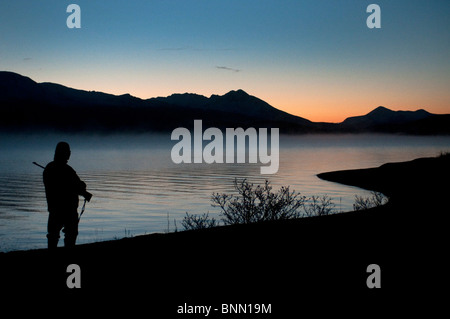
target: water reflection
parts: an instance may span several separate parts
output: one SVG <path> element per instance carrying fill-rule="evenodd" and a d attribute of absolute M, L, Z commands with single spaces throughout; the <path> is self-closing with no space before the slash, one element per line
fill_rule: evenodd
<path fill-rule="evenodd" d="M 46 247 L 46 227 L 47 217 L 45 195 L 42 179 L 42 170 L 31 164 L 33 160 L 45 165 L 52 159 L 54 147 L 59 140 L 67 140 L 73 148 L 70 164 L 87 184 L 94 197 L 87 207 L 80 226 L 79 243 L 119 238 L 124 236 L 166 231 L 169 223 L 170 230 L 175 230 L 174 218 L 179 229 L 185 212 L 202 214 L 208 211 L 212 217 L 220 211 L 211 207 L 210 197 L 213 192 L 234 192 L 233 184 L 234 178 L 247 178 L 255 184 L 262 183 L 268 177 L 275 189 L 287 185 L 306 196 L 326 194 L 332 197 L 338 211 L 351 210 L 355 195 L 367 195 L 366 191 L 317 179 L 316 174 L 327 171 L 377 166 L 387 162 L 409 160 L 417 157 L 434 156 L 441 151 L 450 150 L 450 137 L 421 137 L 370 135 L 328 135 L 282 136 L 280 142 L 280 168 L 277 174 L 268 176 L 260 175 L 260 164 L 173 164 L 170 158 L 170 150 L 173 143 L 168 136 L 143 135 L 93 136 L 0 136 L 0 251 Z"/>

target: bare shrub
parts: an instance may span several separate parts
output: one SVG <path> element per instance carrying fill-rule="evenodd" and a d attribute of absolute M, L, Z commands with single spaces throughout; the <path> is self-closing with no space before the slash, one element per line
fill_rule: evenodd
<path fill-rule="evenodd" d="M 331 198 L 326 195 L 321 196 L 323 197 L 316 196 L 312 196 L 308 201 L 308 204 L 304 205 L 304 209 L 306 216 L 310 217 L 315 216 L 323 216 L 331 214 L 333 212 L 335 205 L 332 201 Z"/>
<path fill-rule="evenodd" d="M 356 211 L 366 210 L 371 208 L 376 207 L 383 205 L 387 203 L 387 198 L 381 193 L 372 191 L 370 197 L 366 197 L 355 195 L 355 201 L 353 205 L 353 209 Z"/>
<path fill-rule="evenodd" d="M 217 221 L 213 218 L 209 219 L 209 213 L 208 213 L 201 215 L 192 215 L 186 212 L 186 215 L 181 223 L 185 230 L 191 230 L 204 229 L 213 227 L 217 226 Z"/>
<path fill-rule="evenodd" d="M 234 186 L 239 195 L 234 195 L 214 193 L 212 196 L 212 207 L 220 207 L 223 222 L 227 225 L 234 224 L 246 224 L 264 221 L 268 221 L 289 219 L 301 217 L 301 214 L 298 209 L 303 206 L 305 201 L 305 197 L 294 191 L 290 191 L 289 187 L 282 187 L 276 192 L 272 192 L 272 187 L 267 179 L 263 185 L 257 185 L 256 187 L 245 179 L 239 182 L 235 178 Z"/>
<path fill-rule="evenodd" d="M 289 186 L 282 186 L 276 193 L 267 179 L 263 185 L 256 186 L 245 179 L 239 181 L 235 178 L 234 185 L 237 195 L 222 193 L 213 193 L 211 199 L 213 207 L 219 207 L 221 210 L 220 214 L 225 225 L 242 224 L 248 224 L 266 221 L 283 220 L 315 216 L 324 216 L 334 213 L 335 206 L 330 197 L 326 195 L 320 196 L 313 196 L 308 199 L 300 194 L 290 190 Z M 209 219 L 208 214 L 198 215 L 191 215 L 187 213 L 182 223 L 185 230 L 208 228 L 218 226 L 218 222 L 213 218 Z"/>

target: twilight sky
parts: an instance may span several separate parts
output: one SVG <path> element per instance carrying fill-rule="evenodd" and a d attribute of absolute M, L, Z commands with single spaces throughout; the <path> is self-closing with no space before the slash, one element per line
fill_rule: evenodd
<path fill-rule="evenodd" d="M 364 114 L 380 105 L 396 110 L 414 110 L 423 108 L 435 113 L 450 113 L 450 1 L 446 0 L 340 0 L 250 0 L 148 0 L 142 1 L 58 0 L 20 1 L 4 0 L 0 2 L 0 70 L 13 71 L 29 77 L 38 82 L 53 82 L 80 89 L 101 91 L 114 94 L 128 93 L 143 98 L 147 98 L 187 92 L 205 95 L 223 94 L 231 90 L 242 89 L 285 111 L 315 121 L 339 122 L 349 116 Z M 81 6 L 81 29 L 68 29 L 66 8 L 71 2 Z M 381 7 L 381 29 L 368 29 L 366 7 L 374 2 Z"/>

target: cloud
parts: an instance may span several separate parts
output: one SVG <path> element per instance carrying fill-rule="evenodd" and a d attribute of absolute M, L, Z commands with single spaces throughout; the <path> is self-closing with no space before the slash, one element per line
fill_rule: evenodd
<path fill-rule="evenodd" d="M 232 68 L 225 66 L 216 66 L 217 69 L 229 71 L 233 72 L 237 72 L 235 73 L 242 71 L 239 69 Z"/>
<path fill-rule="evenodd" d="M 23 57 L 23 61 L 29 61 L 33 59 L 29 57 L 25 57 L 24 59 Z"/>

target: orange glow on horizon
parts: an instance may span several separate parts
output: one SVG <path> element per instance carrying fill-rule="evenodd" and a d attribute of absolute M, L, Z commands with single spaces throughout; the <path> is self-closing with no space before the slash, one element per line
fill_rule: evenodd
<path fill-rule="evenodd" d="M 419 109 L 424 109 L 430 113 L 441 114 L 450 114 L 450 93 L 427 92 L 427 95 L 418 93 L 405 96 L 381 91 L 377 94 L 364 90 L 348 92 L 348 88 L 344 87 L 328 88 L 318 88 L 311 86 L 302 90 L 291 88 L 274 88 L 264 85 L 256 85 L 247 87 L 238 84 L 218 85 L 211 84 L 211 87 L 205 87 L 205 83 L 174 83 L 170 81 L 150 80 L 145 81 L 138 77 L 130 78 L 125 87 L 121 78 L 103 77 L 90 79 L 83 77 L 75 77 L 70 78 L 44 79 L 37 77 L 32 79 L 38 82 L 48 81 L 61 84 L 72 88 L 90 91 L 97 91 L 116 95 L 129 94 L 142 99 L 148 99 L 154 97 L 165 97 L 175 93 L 194 93 L 209 97 L 213 94 L 222 95 L 232 90 L 236 90 L 242 87 L 247 93 L 264 101 L 276 108 L 293 115 L 301 117 L 314 122 L 340 123 L 349 117 L 364 115 L 368 113 L 379 106 L 383 106 L 394 111 L 402 110 L 407 111 L 415 111 Z M 429 93 L 433 98 L 427 97 Z"/>
<path fill-rule="evenodd" d="M 381 105 L 393 111 L 414 111 L 422 109 L 435 114 L 450 114 L 450 102 L 443 98 L 439 100 L 435 99 L 430 104 L 430 100 L 425 99 L 413 101 L 413 99 L 393 99 L 390 101 L 380 99 L 380 102 L 373 98 L 367 98 L 363 99 L 356 97 L 354 99 L 348 98 L 342 100 L 316 99 L 309 100 L 303 99 L 283 101 L 273 100 L 264 100 L 271 105 L 290 114 L 304 118 L 314 122 L 318 122 L 339 123 L 350 117 L 365 115 Z"/>
<path fill-rule="evenodd" d="M 394 111 L 415 111 L 420 109 L 424 109 L 430 113 L 441 114 L 450 114 L 450 98 L 448 102 L 445 97 L 438 99 L 429 100 L 424 97 L 420 99 L 398 97 L 393 99 L 387 98 L 377 98 L 377 96 L 368 97 L 354 94 L 354 97 L 349 97 L 344 94 L 338 98 L 334 96 L 330 98 L 323 97 L 311 98 L 306 98 L 294 95 L 286 97 L 267 97 L 261 92 L 246 91 L 247 93 L 256 97 L 266 102 L 272 106 L 293 115 L 301 117 L 314 122 L 340 123 L 349 117 L 364 115 L 370 112 L 379 106 L 383 106 Z M 145 99 L 161 96 L 162 97 L 169 96 L 176 93 L 191 93 L 203 95 L 209 97 L 213 94 L 222 95 L 227 93 L 233 89 L 225 90 L 221 92 L 214 91 L 208 92 L 204 92 L 184 90 L 173 91 L 161 88 L 158 94 L 139 94 L 138 90 L 129 94 Z"/>

